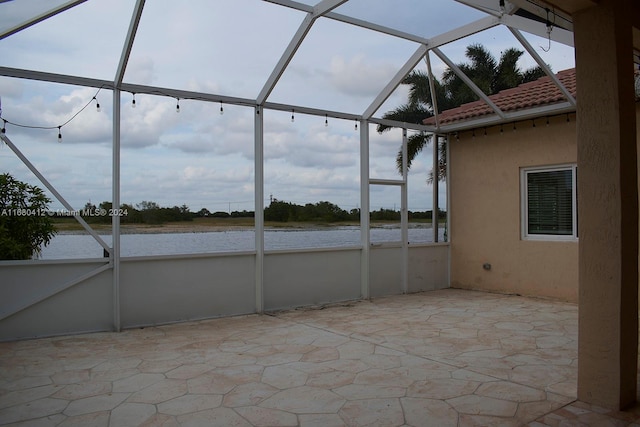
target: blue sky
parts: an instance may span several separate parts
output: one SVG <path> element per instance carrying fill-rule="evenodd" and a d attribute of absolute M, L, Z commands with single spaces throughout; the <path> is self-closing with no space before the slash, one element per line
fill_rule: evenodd
<path fill-rule="evenodd" d="M 154 201 L 163 206 L 188 205 L 194 212 L 204 207 L 212 211 L 253 210 L 253 109 L 239 106 L 222 105 L 181 99 L 180 113 L 176 113 L 176 98 L 136 94 L 136 108 L 131 108 L 132 94 L 122 93 L 122 203 Z M 183 2 L 156 0 L 147 2 L 124 82 L 205 92 L 254 99 L 306 14 L 258 0 L 191 0 L 186 8 Z M 102 108 L 99 113 L 93 103 L 62 129 L 62 143 L 57 143 L 57 130 L 30 130 L 7 125 L 7 135 L 74 208 L 111 199 L 111 119 L 112 91 L 0 77 L 3 119 L 32 126 L 57 126 L 67 121 L 95 96 Z M 360 115 L 417 48 L 418 44 L 323 18 L 317 20 L 268 100 Z M 359 134 L 351 121 L 328 118 L 295 113 L 295 121 L 291 123 L 291 112 L 265 111 L 265 196 L 301 204 L 326 200 L 348 209 L 359 207 Z M 127 0 L 90 0 L 85 3 L 0 41 L 0 55 L 4 66 L 113 80 L 134 2 Z M 479 12 L 451 1 L 386 0 L 352 0 L 334 11 L 428 37 L 483 17 Z M 371 124 L 370 174 L 372 178 L 399 178 L 395 170 L 395 155 L 402 139 L 399 129 L 379 135 Z M 464 50 L 470 43 L 482 43 L 498 57 L 502 50 L 519 44 L 505 28 L 495 28 L 440 48 L 456 63 L 464 61 Z M 425 151 L 412 166 L 409 184 L 409 210 L 431 209 L 431 189 L 425 182 L 431 165 L 430 149 Z M 16 0 L 0 4 L 0 30 L 18 22 L 20 16 L 46 9 L 52 3 L 40 0 Z M 556 72 L 573 66 L 573 49 L 555 43 L 548 54 L 541 50 L 547 41 L 531 35 L 530 42 Z M 32 184 L 39 183 L 8 147 L 0 147 L 0 169 Z M 371 209 L 400 207 L 398 187 L 371 189 Z M 406 88 L 400 87 L 374 116 L 378 116 L 406 101 Z M 445 66 L 432 55 L 432 66 L 438 76 Z M 522 69 L 536 64 L 526 53 L 521 62 Z M 62 207 L 56 200 L 51 207 Z"/>

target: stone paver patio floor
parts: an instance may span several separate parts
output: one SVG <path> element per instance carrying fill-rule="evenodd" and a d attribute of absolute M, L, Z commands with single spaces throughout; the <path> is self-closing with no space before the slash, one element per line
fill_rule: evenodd
<path fill-rule="evenodd" d="M 0 344 L 0 425 L 51 426 L 366 426 L 401 426 L 554 425 L 577 425 L 578 415 L 605 413 L 574 402 L 576 395 L 577 349 L 577 305 L 554 301 L 450 289 L 442 291 L 387 297 L 320 308 L 226 318 L 124 331 L 120 333 L 97 333 Z M 625 413 L 607 418 L 620 425 L 629 425 L 637 414 Z"/>

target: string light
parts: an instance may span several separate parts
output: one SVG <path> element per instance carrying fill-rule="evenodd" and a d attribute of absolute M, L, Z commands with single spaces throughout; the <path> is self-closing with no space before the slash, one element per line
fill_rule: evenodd
<path fill-rule="evenodd" d="M 180 113 L 180 109 L 179 100 L 181 99 L 177 98 L 176 97 L 177 102 L 176 107 L 176 113 Z"/>
<path fill-rule="evenodd" d="M 532 122 L 533 126 L 531 127 L 535 128 L 536 126 L 535 119 L 532 119 Z"/>
<path fill-rule="evenodd" d="M 1 131 L 2 135 L 6 133 L 6 125 L 9 124 L 19 127 L 29 129 L 34 129 L 47 130 L 58 129 L 58 142 L 62 142 L 62 136 L 61 129 L 72 121 L 90 105 L 94 101 L 96 101 L 96 107 L 100 112 L 100 107 L 97 98 L 97 96 L 100 92 L 104 86 L 99 88 L 95 95 L 67 120 L 63 123 L 59 125 L 51 126 L 41 126 L 27 125 L 18 123 L 2 118 L 3 124 Z"/>
<path fill-rule="evenodd" d="M 516 130 L 516 125 L 514 121 L 513 124 L 513 130 L 512 128 L 513 132 L 516 132 L 517 128 Z"/>
<path fill-rule="evenodd" d="M 220 103 L 220 115 L 223 115 L 224 113 L 224 111 L 222 101 Z"/>
<path fill-rule="evenodd" d="M 475 139 L 476 135 L 475 134 L 475 128 L 472 133 L 472 139 Z"/>
<path fill-rule="evenodd" d="M 325 114 L 325 127 L 328 127 L 328 116 L 329 115 Z"/>
<path fill-rule="evenodd" d="M 504 132 L 503 126 L 501 123 L 500 130 L 500 134 L 503 134 Z"/>
<path fill-rule="evenodd" d="M 486 137 L 487 135 L 487 131 L 485 126 L 484 129 L 484 135 L 482 136 Z"/>
<path fill-rule="evenodd" d="M 358 123 L 356 118 L 355 123 L 355 127 L 354 127 L 357 132 L 358 129 Z"/>
<path fill-rule="evenodd" d="M 548 127 L 550 123 L 549 118 L 547 115 L 546 120 L 546 126 Z"/>
<path fill-rule="evenodd" d="M 291 120 L 292 123 L 295 121 L 294 112 L 293 108 L 291 111 L 292 111 Z"/>
<path fill-rule="evenodd" d="M 566 122 L 569 123 L 570 121 L 569 113 L 567 113 L 566 116 Z"/>
<path fill-rule="evenodd" d="M 132 108 L 136 108 L 136 106 L 135 93 L 132 93 Z"/>

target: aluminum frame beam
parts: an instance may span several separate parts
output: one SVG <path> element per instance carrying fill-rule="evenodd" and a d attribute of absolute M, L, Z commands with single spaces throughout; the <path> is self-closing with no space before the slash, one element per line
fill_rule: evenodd
<path fill-rule="evenodd" d="M 546 39 L 548 37 L 553 41 L 567 46 L 574 47 L 573 33 L 560 27 L 554 27 L 549 35 L 545 24 L 522 17 L 518 16 L 505 15 L 501 18 L 501 22 L 508 27 L 523 31 Z"/>
<path fill-rule="evenodd" d="M 466 0 L 467 1 L 457 0 L 458 2 L 477 9 L 490 15 L 468 24 L 430 38 L 423 37 L 341 14 L 334 12 L 326 13 L 324 17 L 381 33 L 397 37 L 406 40 L 426 45 L 430 48 L 437 47 L 498 25 L 502 24 L 542 37 L 547 38 L 546 27 L 538 22 L 518 16 L 511 15 L 507 13 L 500 15 L 496 10 L 478 5 L 478 1 Z M 573 37 L 571 32 L 556 26 L 551 35 L 551 40 L 573 47 Z M 263 1 L 309 13 L 313 11 L 313 7 L 299 2 L 288 0 L 263 0 Z M 507 11 L 518 8 L 507 2 Z M 485 2 L 489 0 L 479 0 Z"/>
<path fill-rule="evenodd" d="M 407 128 L 402 128 L 402 142 L 401 146 L 402 154 L 402 180 L 403 182 L 400 188 L 401 196 L 401 241 L 401 287 L 403 295 L 409 293 L 409 250 L 408 227 L 408 147 Z"/>
<path fill-rule="evenodd" d="M 509 27 L 521 30 L 544 38 L 548 37 L 546 26 L 540 22 L 531 19 L 516 15 L 515 14 L 520 8 L 529 12 L 538 15 L 542 19 L 546 19 L 546 10 L 535 5 L 535 13 L 528 9 L 529 4 L 525 5 L 520 2 L 514 5 L 514 1 L 505 1 L 505 7 L 504 11 L 496 9 L 497 0 L 454 0 L 460 3 L 480 11 L 499 18 L 501 23 Z M 551 35 L 552 40 L 566 45 L 573 46 L 572 24 L 566 24 L 570 22 L 560 11 L 555 10 L 554 13 L 558 16 L 562 18 L 565 25 L 560 26 L 555 21 Z"/>
<path fill-rule="evenodd" d="M 113 88 L 113 82 L 108 80 L 89 78 L 71 75 L 67 75 L 40 71 L 27 70 L 16 68 L 0 66 L 0 76 L 10 77 L 54 83 L 74 85 L 86 87 L 101 88 L 105 87 Z"/>
<path fill-rule="evenodd" d="M 557 76 L 553 73 L 549 67 L 539 55 L 535 49 L 531 45 L 518 30 L 510 27 L 509 29 L 516 38 L 532 57 L 551 79 L 554 83 L 565 96 L 570 104 L 572 104 L 575 108 L 576 104 L 576 100 L 573 96 L 568 90 L 560 81 Z"/>
<path fill-rule="evenodd" d="M 427 69 L 427 74 L 429 82 L 429 86 L 431 95 L 431 101 L 436 127 L 437 129 L 439 126 L 439 111 L 436 91 L 435 86 L 434 78 L 432 70 L 430 58 L 430 54 L 428 52 L 424 58 Z"/>
<path fill-rule="evenodd" d="M 440 137 L 436 134 L 432 134 L 432 163 L 433 179 L 432 202 L 433 207 L 432 210 L 432 227 L 435 244 L 439 241 L 439 220 L 438 216 L 439 210 L 439 149 Z"/>
<path fill-rule="evenodd" d="M 370 299 L 370 249 L 371 245 L 370 234 L 370 163 L 369 159 L 370 151 L 369 126 L 366 120 L 360 120 L 360 225 L 362 251 L 361 254 L 361 299 Z"/>
<path fill-rule="evenodd" d="M 308 33 L 311 29 L 316 19 L 342 4 L 348 0 L 323 0 L 314 6 L 312 11 L 308 13 L 300 25 L 298 29 L 290 41 L 288 45 L 256 99 L 257 105 L 263 105 L 277 84 L 279 80 L 296 53 Z"/>
<path fill-rule="evenodd" d="M 492 16 L 488 16 L 451 30 L 433 37 L 428 40 L 427 45 L 430 50 L 452 42 L 486 30 L 494 27 L 500 25 L 501 21 L 499 18 Z"/>
<path fill-rule="evenodd" d="M 0 40 L 10 36 L 34 25 L 56 15 L 74 7 L 87 1 L 88 0 L 73 0 L 52 9 L 34 17 L 18 25 L 8 29 L 1 33 L 0 34 Z"/>
<path fill-rule="evenodd" d="M 424 56 L 427 52 L 426 46 L 421 45 L 405 63 L 388 84 L 383 89 L 369 106 L 363 113 L 362 115 L 364 119 L 369 119 L 381 106 L 401 83 L 402 81 L 413 69 Z"/>
<path fill-rule="evenodd" d="M 461 78 L 468 87 L 473 90 L 476 95 L 481 99 L 498 115 L 502 118 L 505 118 L 504 112 L 497 107 L 489 97 L 481 90 L 478 87 L 468 76 L 462 72 L 458 66 L 454 63 L 436 47 L 433 51 L 441 60 L 447 64 L 452 71 Z"/>
<path fill-rule="evenodd" d="M 16 155 L 23 163 L 42 183 L 67 210 L 71 212 L 75 210 L 55 188 L 39 171 L 17 147 L 6 134 L 0 134 L 0 140 L 4 142 Z M 74 217 L 82 226 L 103 248 L 111 253 L 111 249 L 105 241 L 92 229 L 82 217 L 78 215 L 74 215 Z"/>
<path fill-rule="evenodd" d="M 264 237 L 264 119 L 263 108 L 257 104 L 254 111 L 254 166 L 255 170 L 254 175 L 254 211 L 255 247 L 256 256 L 255 273 L 255 309 L 256 313 L 264 313 L 264 256 L 265 252 Z"/>
<path fill-rule="evenodd" d="M 326 18 L 342 22 L 400 38 L 422 44 L 428 43 L 428 39 L 417 35 L 394 29 L 385 26 L 374 24 L 370 22 L 334 12 L 329 12 L 324 15 Z M 274 4 L 291 8 L 297 10 L 309 13 L 313 12 L 313 7 L 299 2 L 288 0 L 263 0 L 263 1 Z"/>
<path fill-rule="evenodd" d="M 122 83 L 131 52 L 143 10 L 146 0 L 137 0 L 134 9 L 125 41 L 116 73 L 114 81 L 116 88 Z"/>
<path fill-rule="evenodd" d="M 39 294 L 32 296 L 29 301 L 17 305 L 12 307 L 8 307 L 0 312 L 0 320 L 7 318 L 41 302 L 91 278 L 107 270 L 111 269 L 111 265 L 108 263 L 105 264 L 80 276 L 44 291 Z"/>
<path fill-rule="evenodd" d="M 450 131 L 474 127 L 505 123 L 515 119 L 520 119 L 547 113 L 549 115 L 576 111 L 570 104 L 557 104 L 550 106 L 511 113 L 505 113 L 504 117 L 496 118 L 484 118 L 479 121 L 470 121 L 466 126 L 454 125 L 446 125 L 439 128 L 420 124 L 406 123 L 375 117 L 369 117 L 368 122 L 392 127 L 403 128 L 427 132 Z M 219 103 L 220 102 L 231 105 L 254 107 L 257 103 L 253 99 L 233 97 L 222 95 L 173 89 L 153 86 L 124 83 L 120 86 L 122 91 L 131 93 L 152 95 Z M 87 78 L 44 72 L 32 71 L 0 66 L 0 76 L 29 79 L 33 80 L 113 90 L 114 86 L 113 81 Z M 266 102 L 263 107 L 270 110 L 289 111 L 293 109 L 299 113 L 349 120 L 360 120 L 363 115 L 307 107 L 296 105 Z"/>

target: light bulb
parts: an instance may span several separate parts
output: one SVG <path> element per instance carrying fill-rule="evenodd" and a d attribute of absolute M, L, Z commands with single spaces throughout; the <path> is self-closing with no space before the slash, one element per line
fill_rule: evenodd
<path fill-rule="evenodd" d="M 133 94 L 132 104 L 132 108 L 136 108 L 136 105 L 135 94 Z"/>
<path fill-rule="evenodd" d="M 179 99 L 177 100 L 176 109 L 176 113 L 180 113 Z"/>
<path fill-rule="evenodd" d="M 358 123 L 356 119 L 354 129 L 357 130 L 358 130 Z"/>
<path fill-rule="evenodd" d="M 58 142 L 60 143 L 62 142 L 61 127 L 60 125 L 58 128 L 59 133 L 58 131 Z"/>
<path fill-rule="evenodd" d="M 294 114 L 294 110 L 292 110 L 291 121 L 292 122 L 296 121 L 295 120 Z"/>
<path fill-rule="evenodd" d="M 325 115 L 325 127 L 328 127 L 328 117 L 329 116 Z"/>
<path fill-rule="evenodd" d="M 223 115 L 224 113 L 224 111 L 223 106 L 221 101 L 220 106 L 220 115 Z"/>
<path fill-rule="evenodd" d="M 101 110 L 100 104 L 98 103 L 97 102 L 96 107 L 97 112 L 100 112 Z"/>

